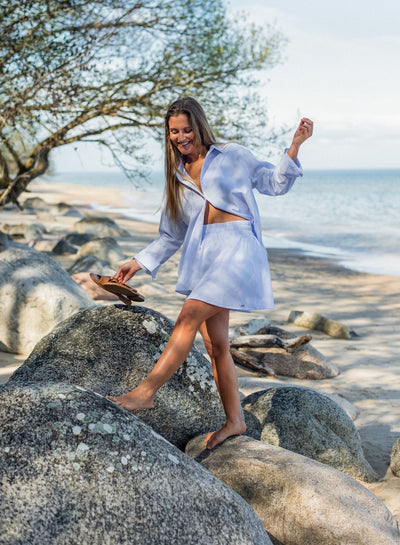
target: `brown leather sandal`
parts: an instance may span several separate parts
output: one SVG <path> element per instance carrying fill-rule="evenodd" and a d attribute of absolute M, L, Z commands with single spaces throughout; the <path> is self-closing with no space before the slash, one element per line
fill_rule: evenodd
<path fill-rule="evenodd" d="M 125 284 L 121 283 L 109 276 L 102 276 L 94 273 L 90 273 L 90 277 L 96 284 L 104 289 L 109 292 L 114 294 L 118 296 L 121 301 L 129 307 L 133 301 L 139 302 L 143 302 L 145 299 L 137 290 Z"/>

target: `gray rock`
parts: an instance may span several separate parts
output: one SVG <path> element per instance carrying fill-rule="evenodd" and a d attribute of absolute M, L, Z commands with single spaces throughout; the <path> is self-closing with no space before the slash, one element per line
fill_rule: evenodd
<path fill-rule="evenodd" d="M 394 443 L 391 454 L 390 468 L 392 472 L 396 477 L 400 477 L 400 438 Z"/>
<path fill-rule="evenodd" d="M 0 466 L 2 489 L 0 504 L 1 543 L 5 545 L 25 544 L 36 545 L 114 544 L 123 545 L 194 545 L 200 543 L 215 545 L 267 545 L 271 543 L 259 519 L 251 508 L 242 498 L 198 464 L 160 437 L 148 426 L 133 415 L 93 393 L 71 385 L 38 383 L 0 387 Z"/>
<path fill-rule="evenodd" d="M 58 243 L 58 241 L 52 240 L 46 240 L 42 239 L 42 240 L 33 241 L 35 242 L 29 246 L 33 248 L 38 251 L 43 252 L 52 253 L 54 248 L 55 248 Z"/>
<path fill-rule="evenodd" d="M 86 255 L 88 256 L 81 257 L 76 260 L 72 266 L 67 270 L 70 275 L 83 272 L 92 272 L 98 274 L 107 275 L 111 275 L 115 273 L 115 268 L 112 268 L 110 262 L 102 260 L 97 257 L 93 255 Z"/>
<path fill-rule="evenodd" d="M 238 493 L 252 506 L 261 519 L 272 540 L 276 539 L 286 545 L 398 545 L 400 538 L 398 523 L 380 500 L 354 479 L 330 467 L 284 449 L 241 436 L 226 441 L 212 451 L 205 451 L 205 437 L 198 437 L 189 442 L 186 452 Z"/>
<path fill-rule="evenodd" d="M 173 328 L 173 323 L 158 312 L 139 306 L 129 308 L 122 305 L 110 305 L 82 311 L 67 319 L 38 343 L 29 357 L 10 379 L 13 384 L 29 381 L 45 381 L 66 382 L 79 385 L 102 394 L 119 395 L 131 390 L 150 372 L 167 343 Z M 176 373 L 157 393 L 154 408 L 135 411 L 138 416 L 175 445 L 182 449 L 193 436 L 221 428 L 225 421 L 225 417 L 212 374 L 210 362 L 194 347 L 186 361 Z"/>
<path fill-rule="evenodd" d="M 116 240 L 110 237 L 103 238 L 97 239 L 86 243 L 81 246 L 77 254 L 78 258 L 90 255 L 93 255 L 102 260 L 112 263 L 118 262 L 127 259 L 125 255 L 118 244 Z"/>
<path fill-rule="evenodd" d="M 50 211 L 51 205 L 50 205 L 40 197 L 31 197 L 24 200 L 23 207 L 26 212 L 37 212 Z"/>
<path fill-rule="evenodd" d="M 99 216 L 89 216 L 91 217 L 86 217 L 75 223 L 73 226 L 74 231 L 81 233 L 87 233 L 101 237 L 130 237 L 130 233 L 119 227 L 115 221 L 110 218 Z"/>
<path fill-rule="evenodd" d="M 322 331 L 332 337 L 342 339 L 349 339 L 355 336 L 353 332 L 346 326 L 342 323 L 330 320 L 319 314 L 314 312 L 306 312 L 294 310 L 290 314 L 288 320 L 289 322 L 293 322 L 295 325 L 309 329 L 312 329 Z"/>
<path fill-rule="evenodd" d="M 77 248 L 65 240 L 61 238 L 57 243 L 52 250 L 54 254 L 58 255 L 71 254 L 76 254 L 78 250 L 77 249 Z"/>
<path fill-rule="evenodd" d="M 22 223 L 22 224 L 9 225 L 7 232 L 8 235 L 13 238 L 23 238 L 28 243 L 30 243 L 43 238 L 43 234 L 46 230 L 43 224 L 39 223 Z"/>
<path fill-rule="evenodd" d="M 93 240 L 93 236 L 87 233 L 78 233 L 72 232 L 67 235 L 64 238 L 67 242 L 73 245 L 77 246 L 81 246 L 84 244 Z"/>
<path fill-rule="evenodd" d="M 55 215 L 69 217 L 77 217 L 82 218 L 82 215 L 80 211 L 75 207 L 63 202 L 61 202 L 51 206 L 50 209 Z"/>
<path fill-rule="evenodd" d="M 353 477 L 366 482 L 376 481 L 378 477 L 364 457 L 360 438 L 352 420 L 344 410 L 329 397 L 310 388 L 292 387 L 273 387 L 250 395 L 242 401 L 242 408 L 257 417 L 262 427 L 261 440 L 267 443 L 285 448 L 331 466 Z"/>
<path fill-rule="evenodd" d="M 25 354 L 30 352 L 36 343 L 58 323 L 83 308 L 93 306 L 93 302 L 87 293 L 71 279 L 67 272 L 54 260 L 46 254 L 32 249 L 10 248 L 0 253 L 0 313 L 1 317 L 0 326 L 0 340 L 5 351 Z"/>
<path fill-rule="evenodd" d="M 9 247 L 9 238 L 7 234 L 2 231 L 0 231 L 0 252 L 4 251 L 5 250 Z"/>

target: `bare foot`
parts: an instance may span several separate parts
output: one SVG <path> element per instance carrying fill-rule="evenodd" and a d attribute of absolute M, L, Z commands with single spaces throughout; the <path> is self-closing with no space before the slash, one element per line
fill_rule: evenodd
<path fill-rule="evenodd" d="M 137 387 L 136 389 L 121 396 L 116 397 L 106 396 L 106 398 L 114 402 L 124 408 L 130 411 L 137 409 L 153 408 L 154 396 L 150 396 L 152 397 L 144 396 Z"/>
<path fill-rule="evenodd" d="M 228 438 L 232 436 L 239 435 L 246 431 L 246 424 L 241 419 L 241 421 L 229 423 L 228 422 L 219 430 L 215 432 L 209 433 L 206 438 L 206 448 L 210 450 L 214 448 L 220 444 Z"/>

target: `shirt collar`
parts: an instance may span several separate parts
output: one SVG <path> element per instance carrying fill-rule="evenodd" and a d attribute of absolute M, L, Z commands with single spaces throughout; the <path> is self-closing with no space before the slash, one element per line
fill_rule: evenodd
<path fill-rule="evenodd" d="M 217 151 L 221 153 L 223 153 L 227 150 L 225 150 L 225 145 L 223 144 L 212 144 L 209 149 L 209 152 L 215 149 Z"/>

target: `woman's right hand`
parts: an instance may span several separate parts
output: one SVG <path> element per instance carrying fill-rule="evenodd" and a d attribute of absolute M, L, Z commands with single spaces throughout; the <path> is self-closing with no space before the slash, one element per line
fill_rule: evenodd
<path fill-rule="evenodd" d="M 137 273 L 141 268 L 135 259 L 133 259 L 125 263 L 120 266 L 115 274 L 112 278 L 122 283 L 125 283 Z"/>

